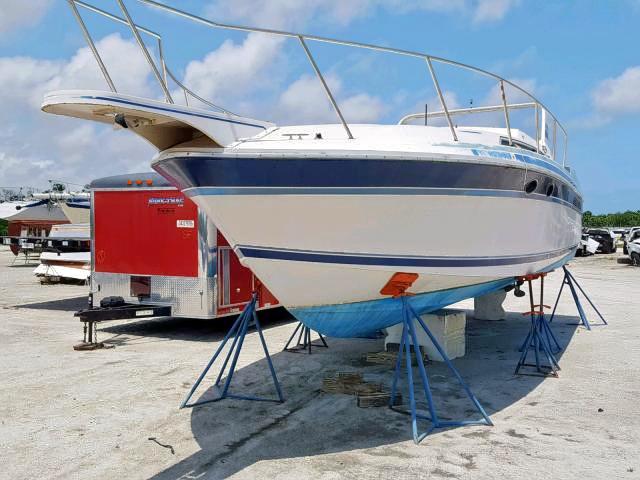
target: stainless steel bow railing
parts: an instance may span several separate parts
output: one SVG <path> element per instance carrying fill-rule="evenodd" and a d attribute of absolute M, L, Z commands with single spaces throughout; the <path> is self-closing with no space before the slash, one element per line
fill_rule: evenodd
<path fill-rule="evenodd" d="M 215 22 L 153 0 L 135 0 L 137 1 L 212 28 L 259 33 L 297 39 L 317 76 L 349 140 L 354 138 L 351 130 L 341 111 L 337 101 L 321 72 L 308 45 L 309 41 L 364 49 L 421 59 L 425 62 L 442 108 L 442 112 L 435 112 L 431 114 L 414 114 L 402 118 L 401 124 L 413 119 L 434 116 L 445 116 L 454 142 L 459 141 L 452 116 L 458 115 L 503 110 L 508 143 L 513 146 L 510 110 L 526 108 L 533 108 L 535 112 L 536 138 L 536 151 L 548 155 L 554 160 L 560 162 L 557 157 L 558 129 L 563 137 L 563 146 L 562 165 L 566 165 L 568 135 L 566 130 L 551 111 L 531 93 L 509 80 L 488 71 L 459 62 L 419 52 L 365 43 L 342 40 L 319 36 L 281 30 L 245 26 Z M 169 77 L 183 91 L 186 103 L 192 97 L 217 110 L 228 114 L 232 113 L 202 98 L 182 84 L 167 67 L 163 54 L 161 35 L 135 24 L 122 0 L 115 0 L 123 13 L 124 19 L 79 0 L 68 0 L 85 38 L 98 64 L 109 87 L 113 92 L 117 91 L 113 82 L 78 11 L 78 5 L 118 22 L 128 25 L 151 68 L 163 92 L 168 103 L 173 103 L 168 84 Z M 468 70 L 498 81 L 502 102 L 502 106 L 477 107 L 470 109 L 448 109 L 433 63 L 448 65 Z M 140 36 L 140 31 L 157 39 L 160 59 L 160 68 L 157 66 Z M 508 104 L 504 85 L 510 86 L 528 98 L 529 102 L 514 104 Z M 548 134 L 546 127 L 546 115 L 552 119 L 552 144 L 550 152 L 545 151 L 543 143 Z"/>
<path fill-rule="evenodd" d="M 162 36 L 156 32 L 136 24 L 134 29 L 156 39 L 160 60 L 162 75 L 162 80 L 161 85 L 163 89 L 167 103 L 174 103 L 173 99 L 169 91 L 169 84 L 168 79 L 171 79 L 181 90 L 184 96 L 186 105 L 189 105 L 189 98 L 193 98 L 214 109 L 220 112 L 233 115 L 233 113 L 203 98 L 184 85 L 173 73 L 167 65 L 165 60 L 162 40 Z M 79 24 L 87 42 L 94 56 L 111 91 L 117 94 L 117 90 L 88 30 L 77 8 L 79 6 L 105 17 L 118 23 L 129 25 L 128 19 L 117 16 L 92 5 L 79 0 L 68 0 L 75 17 Z M 153 63 L 153 61 L 149 55 L 148 60 Z"/>

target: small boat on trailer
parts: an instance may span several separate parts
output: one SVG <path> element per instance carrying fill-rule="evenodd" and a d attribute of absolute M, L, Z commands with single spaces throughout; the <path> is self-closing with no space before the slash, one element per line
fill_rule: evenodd
<path fill-rule="evenodd" d="M 462 300 L 513 286 L 517 277 L 549 271 L 565 264 L 574 254 L 580 240 L 582 201 L 575 174 L 566 161 L 567 133 L 553 114 L 534 96 L 509 80 L 475 67 L 423 53 L 302 34 L 217 23 L 150 0 L 138 1 L 211 27 L 287 37 L 299 42 L 338 117 L 338 124 L 280 126 L 234 114 L 207 102 L 214 110 L 173 104 L 167 79 L 171 78 L 188 97 L 200 98 L 177 80 L 162 58 L 158 67 L 140 39 L 140 31 L 162 39 L 150 30 L 134 25 L 121 2 L 125 18 L 106 16 L 130 26 L 165 94 L 166 102 L 118 94 L 97 51 L 92 49 L 112 91 L 60 91 L 47 95 L 41 108 L 46 112 L 116 124 L 148 140 L 160 150 L 151 166 L 199 206 L 221 231 L 238 256 L 301 322 L 324 335 L 344 337 L 360 336 L 402 322 L 404 300 L 420 315 Z M 395 126 L 347 123 L 309 48 L 309 42 L 328 43 L 410 57 L 422 62 L 441 103 L 441 111 L 404 115 Z M 458 67 L 496 81 L 502 103 L 470 109 L 448 108 L 435 67 L 438 63 Z M 402 301 L 388 294 L 388 282 L 398 274 L 408 274 L 415 279 L 405 293 L 411 294 Z M 490 115 L 502 115 L 503 125 L 458 127 L 459 116 Z M 515 110 L 532 112 L 528 119 L 536 132 L 531 135 L 511 124 Z M 526 98 L 526 102 L 508 103 L 507 88 Z M 473 232 L 473 237 L 442 235 L 462 227 Z M 444 126 L 428 125 L 436 119 L 445 120 Z M 410 124 L 420 119 L 425 125 Z"/>
<path fill-rule="evenodd" d="M 49 204 L 57 204 L 72 224 L 88 224 L 89 222 L 91 205 L 90 204 L 89 192 L 84 191 L 76 192 L 70 192 L 66 191 L 60 192 L 52 191 L 44 193 L 37 193 L 33 195 L 34 198 L 44 202 L 49 202 Z"/>
<path fill-rule="evenodd" d="M 89 282 L 91 270 L 90 235 L 90 226 L 88 222 L 84 224 L 62 224 L 53 226 L 46 240 L 46 245 L 40 256 L 40 265 L 34 270 L 34 274 L 44 283 L 63 281 L 78 281 Z"/>

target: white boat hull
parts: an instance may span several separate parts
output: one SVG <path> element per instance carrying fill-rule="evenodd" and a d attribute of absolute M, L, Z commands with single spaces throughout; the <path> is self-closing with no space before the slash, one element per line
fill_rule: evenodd
<path fill-rule="evenodd" d="M 241 258 L 242 263 L 253 271 L 285 305 L 291 308 L 366 301 L 382 297 L 379 291 L 396 271 L 413 272 L 421 275 L 409 291 L 416 293 L 447 289 L 540 271 L 566 257 L 577 244 L 580 237 L 581 215 L 572 208 L 548 201 L 516 198 L 434 195 L 411 196 L 401 195 L 196 195 L 191 197 L 219 225 L 224 226 L 227 237 Z"/>
<path fill-rule="evenodd" d="M 180 151 L 163 152 L 152 166 L 199 205 L 224 234 L 239 257 L 289 310 L 306 324 L 327 335 L 355 336 L 402 321 L 399 307 L 379 292 L 396 272 L 417 273 L 418 277 L 407 292 L 416 295 L 411 301 L 420 313 L 513 284 L 515 277 L 556 268 L 573 255 L 581 237 L 581 198 L 569 173 L 540 155 L 453 145 L 448 155 L 436 152 L 387 156 L 378 152 L 274 152 Z M 335 326 L 339 317 L 345 327 Z"/>

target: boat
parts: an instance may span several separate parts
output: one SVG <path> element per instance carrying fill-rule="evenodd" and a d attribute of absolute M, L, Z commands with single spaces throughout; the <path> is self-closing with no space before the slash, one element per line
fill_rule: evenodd
<path fill-rule="evenodd" d="M 40 255 L 40 263 L 34 271 L 34 275 L 47 281 L 76 280 L 87 282 L 91 273 L 90 230 L 90 224 L 63 224 L 53 225 L 47 237 L 46 245 Z"/>
<path fill-rule="evenodd" d="M 66 191 L 60 192 L 50 192 L 33 194 L 33 198 L 52 204 L 56 203 L 72 224 L 85 224 L 89 223 L 90 217 L 90 196 L 89 192 L 70 192 Z"/>
<path fill-rule="evenodd" d="M 567 131 L 542 101 L 513 82 L 476 67 L 424 53 L 283 31 L 217 23 L 151 0 L 137 1 L 213 28 L 293 38 L 299 42 L 336 114 L 337 124 L 281 126 L 235 114 L 207 102 L 206 107 L 174 104 L 168 83 L 171 78 L 188 98 L 202 99 L 178 81 L 162 59 L 156 64 L 140 39 L 141 32 L 162 37 L 134 23 L 121 1 L 123 16 L 106 15 L 130 27 L 165 94 L 165 100 L 135 97 L 117 92 L 97 52 L 92 48 L 111 91 L 60 91 L 47 94 L 41 107 L 45 112 L 93 120 L 126 128 L 156 146 L 159 151 L 151 166 L 197 204 L 219 228 L 241 260 L 297 318 L 312 329 L 329 336 L 359 337 L 402 322 L 402 302 L 389 287 L 399 275 L 408 274 L 411 279 L 400 291 L 418 314 L 434 311 L 458 301 L 513 287 L 521 276 L 554 270 L 573 257 L 581 239 L 582 198 L 574 170 L 567 164 Z M 405 115 L 394 125 L 348 123 L 307 44 L 315 41 L 412 58 L 422 63 L 440 102 L 440 110 Z M 470 108 L 449 108 L 435 67 L 443 64 L 494 80 L 501 102 Z M 493 125 L 460 126 L 460 119 L 480 114 L 495 121 Z M 511 123 L 524 111 L 532 133 Z M 507 91 L 518 93 L 518 103 L 509 103 Z M 446 235 L 463 229 L 471 235 Z"/>
<path fill-rule="evenodd" d="M 4 201 L 0 203 L 0 219 L 5 220 L 19 212 L 19 210 L 28 205 L 29 205 L 29 201 Z"/>
<path fill-rule="evenodd" d="M 0 191 L 0 219 L 4 220 L 17 213 L 23 208 L 33 202 L 28 199 L 33 193 L 31 190 L 27 194 L 23 193 L 23 188 L 5 188 Z"/>

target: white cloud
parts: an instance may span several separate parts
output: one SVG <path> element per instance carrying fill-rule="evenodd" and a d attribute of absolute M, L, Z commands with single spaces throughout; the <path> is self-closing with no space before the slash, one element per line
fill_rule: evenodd
<path fill-rule="evenodd" d="M 31 100 L 35 94 L 41 97 L 43 86 L 58 74 L 62 66 L 62 62 L 35 59 L 30 57 L 0 57 L 0 96 L 3 102 L 7 102 L 11 105 Z"/>
<path fill-rule="evenodd" d="M 0 37 L 16 31 L 21 28 L 35 25 L 41 20 L 52 3 L 51 0 L 30 0 L 26 1 L 14 0 L 4 0 L 0 11 Z"/>
<path fill-rule="evenodd" d="M 477 0 L 474 2 L 474 8 L 473 19 L 474 23 L 494 22 L 502 20 L 513 7 L 517 6 L 520 2 L 520 0 Z"/>
<path fill-rule="evenodd" d="M 356 123 L 372 123 L 378 121 L 386 109 L 382 100 L 377 97 L 372 96 L 368 94 L 358 94 L 348 97 L 341 101 L 340 107 L 343 114 L 348 121 Z"/>
<path fill-rule="evenodd" d="M 88 89 L 107 89 L 107 85 L 93 56 L 88 47 L 79 49 L 68 62 L 60 61 L 41 60 L 29 57 L 0 57 L 0 88 L 2 99 L 12 104 L 28 101 L 31 107 L 39 107 L 45 92 L 54 90 L 79 88 Z M 148 80 L 149 68 L 135 42 L 125 40 L 118 34 L 112 34 L 97 42 L 97 48 L 112 77 L 117 89 L 130 94 L 149 94 L 151 87 Z"/>
<path fill-rule="evenodd" d="M 275 108 L 276 117 L 283 119 L 285 124 L 306 123 L 338 123 L 337 116 L 319 80 L 314 76 L 304 74 L 292 83 L 281 95 Z M 325 77 L 347 122 L 354 123 L 362 123 L 373 122 L 379 119 L 384 112 L 384 104 L 379 98 L 364 94 L 349 96 L 342 95 L 342 84 L 339 78 L 333 74 Z"/>
<path fill-rule="evenodd" d="M 229 40 L 225 41 L 220 47 L 206 55 L 203 59 L 191 61 L 186 67 L 183 83 L 189 88 L 205 99 L 213 101 L 221 101 L 228 105 L 229 98 L 245 95 L 252 90 L 268 87 L 273 84 L 273 79 L 266 80 L 262 77 L 267 70 L 272 70 L 278 57 L 283 39 L 255 33 L 251 33 L 239 44 Z"/>
<path fill-rule="evenodd" d="M 98 42 L 96 46 L 103 60 L 118 91 L 136 95 L 150 95 L 151 85 L 149 79 L 151 71 L 138 46 L 133 40 L 126 40 L 116 33 L 107 36 Z M 74 56 L 68 62 L 62 63 L 59 71 L 43 87 L 48 91 L 59 89 L 81 88 L 85 89 L 90 88 L 107 89 L 106 82 L 89 48 L 85 47 L 78 50 Z"/>
<path fill-rule="evenodd" d="M 106 84 L 88 48 L 81 48 L 67 61 L 40 60 L 28 57 L 0 57 L 0 117 L 0 123 L 14 127 L 4 130 L 0 138 L 0 185 L 31 186 L 46 186 L 48 179 L 53 177 L 80 183 L 102 176 L 149 168 L 149 161 L 153 153 L 153 149 L 128 132 L 115 131 L 110 127 L 43 113 L 39 110 L 43 95 L 50 90 L 76 88 L 106 90 Z M 128 93 L 156 92 L 156 88 L 150 80 L 149 69 L 133 41 L 126 41 L 116 34 L 104 38 L 97 42 L 97 46 L 118 88 Z"/>
<path fill-rule="evenodd" d="M 284 29 L 299 29 L 308 25 L 311 20 L 330 25 L 346 26 L 355 20 L 371 15 L 375 10 L 383 10 L 387 13 L 396 13 L 407 14 L 418 11 L 460 15 L 464 15 L 476 23 L 493 22 L 502 20 L 510 10 L 519 4 L 521 0 L 348 0 L 229 0 L 216 0 L 205 8 L 205 15 L 215 21 L 241 21 L 254 26 Z"/>
<path fill-rule="evenodd" d="M 583 117 L 572 119 L 569 123 L 570 127 L 581 129 L 591 129 L 601 127 L 610 123 L 615 117 L 632 114 L 640 113 L 640 65 L 627 68 L 620 76 L 607 78 L 599 82 L 591 92 L 591 102 L 593 106 L 592 112 Z"/>
<path fill-rule="evenodd" d="M 596 86 L 591 95 L 594 106 L 600 112 L 606 115 L 613 116 L 623 114 L 636 113 L 640 113 L 640 66 L 634 66 L 626 69 L 623 73 L 616 77 L 606 79 L 602 81 Z"/>
<path fill-rule="evenodd" d="M 251 25 L 282 29 L 301 28 L 307 25 L 312 19 L 342 26 L 346 26 L 357 18 L 367 15 L 377 0 L 307 0 L 303 1 L 297 0 L 217 0 L 205 8 L 205 15 L 214 20 L 240 21 L 247 22 Z"/>

